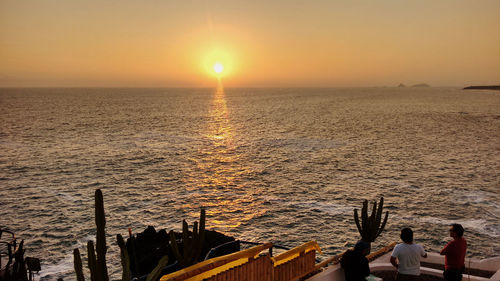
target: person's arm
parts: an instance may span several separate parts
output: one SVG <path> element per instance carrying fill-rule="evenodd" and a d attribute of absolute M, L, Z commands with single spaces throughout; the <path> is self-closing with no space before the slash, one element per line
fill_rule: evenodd
<path fill-rule="evenodd" d="M 421 247 L 421 255 L 423 258 L 427 258 L 427 254 L 424 248 L 423 247 L 422 245 Z"/>
<path fill-rule="evenodd" d="M 390 259 L 391 264 L 397 269 L 399 265 L 398 265 L 396 261 L 396 257 L 391 256 Z"/>
<path fill-rule="evenodd" d="M 451 243 L 450 241 L 440 252 L 440 255 L 446 255 L 448 252 L 448 248 Z"/>
<path fill-rule="evenodd" d="M 391 255 L 390 260 L 391 264 L 397 269 L 399 266 L 397 262 L 396 261 L 396 257 L 398 256 L 400 249 L 399 245 L 400 244 L 396 245 Z"/>

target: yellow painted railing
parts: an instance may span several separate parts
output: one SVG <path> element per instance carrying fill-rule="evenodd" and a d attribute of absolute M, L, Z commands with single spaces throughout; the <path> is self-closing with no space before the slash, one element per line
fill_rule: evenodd
<path fill-rule="evenodd" d="M 255 259 L 251 259 L 246 263 L 230 269 L 219 273 L 204 280 L 208 281 L 234 281 L 239 280 L 244 281 L 273 281 L 273 271 L 272 262 L 270 258 L 269 254 L 259 256 Z"/>
<path fill-rule="evenodd" d="M 315 264 L 316 252 L 321 253 L 321 249 L 315 241 L 311 241 L 302 245 L 280 254 L 274 257 L 270 257 L 269 254 L 262 254 L 263 251 L 272 247 L 272 243 L 267 243 L 253 247 L 249 249 L 204 261 L 176 272 L 163 276 L 160 281 L 232 281 L 236 280 L 257 281 L 287 281 L 296 280 L 319 270 L 330 263 L 337 263 L 343 255 L 341 254 L 332 257 L 319 264 Z M 367 256 L 370 261 L 387 252 L 394 248 L 396 242 L 391 244 Z"/>
<path fill-rule="evenodd" d="M 296 280 L 307 275 L 316 270 L 315 265 L 315 251 L 314 249 L 308 252 L 302 252 L 290 259 L 285 262 L 278 265 L 275 264 L 273 270 L 274 275 L 273 280 L 276 281 L 285 281 Z"/>
<path fill-rule="evenodd" d="M 372 261 L 380 256 L 381 256 L 386 253 L 390 251 L 396 246 L 397 242 L 393 242 L 388 245 L 382 248 L 377 251 L 370 254 L 366 257 L 369 261 Z"/>
<path fill-rule="evenodd" d="M 285 252 L 272 258 L 267 254 L 262 256 L 261 252 L 272 247 L 272 243 L 268 243 L 235 253 L 207 260 L 173 273 L 163 276 L 159 281 L 193 281 L 210 280 L 208 281 L 231 280 L 268 281 L 281 281 L 294 280 L 306 275 L 315 270 L 315 256 L 316 251 L 322 252 L 316 241 L 312 241 Z"/>
<path fill-rule="evenodd" d="M 311 241 L 299 246 L 294 248 L 278 255 L 270 259 L 273 261 L 274 266 L 277 266 L 290 260 L 297 257 L 302 253 L 306 253 L 315 250 L 321 253 L 321 250 L 319 246 L 316 241 Z"/>
<path fill-rule="evenodd" d="M 265 243 L 265 244 L 256 246 L 248 249 L 231 254 L 210 259 L 191 266 L 164 276 L 159 281 L 178 281 L 182 280 L 189 281 L 196 281 L 205 279 L 234 267 L 241 265 L 256 257 L 263 251 L 272 247 L 272 243 Z"/>

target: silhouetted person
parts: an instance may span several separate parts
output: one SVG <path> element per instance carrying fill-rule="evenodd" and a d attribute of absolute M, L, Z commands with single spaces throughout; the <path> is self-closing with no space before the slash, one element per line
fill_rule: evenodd
<path fill-rule="evenodd" d="M 451 224 L 449 231 L 450 235 L 453 239 L 441 250 L 440 254 L 445 256 L 445 269 L 443 273 L 444 279 L 448 281 L 462 281 L 462 274 L 465 269 L 465 256 L 467 247 L 467 243 L 464 237 L 463 239 L 464 228 L 459 224 Z"/>
<path fill-rule="evenodd" d="M 390 261 L 393 266 L 397 268 L 398 271 L 397 278 L 398 281 L 414 280 L 418 280 L 420 275 L 420 261 L 421 257 L 427 258 L 427 254 L 422 246 L 418 244 L 413 244 L 413 231 L 409 228 L 403 228 L 400 236 L 403 243 L 398 244 L 394 249 L 391 255 Z M 395 262 L 397 258 L 398 262 Z"/>
<path fill-rule="evenodd" d="M 350 249 L 346 251 L 342 257 L 340 262 L 341 266 L 344 270 L 345 276 L 345 281 L 365 281 L 365 278 L 370 275 L 370 271 L 367 258 L 366 257 L 369 251 L 369 244 L 363 241 L 359 241 L 352 250 Z"/>

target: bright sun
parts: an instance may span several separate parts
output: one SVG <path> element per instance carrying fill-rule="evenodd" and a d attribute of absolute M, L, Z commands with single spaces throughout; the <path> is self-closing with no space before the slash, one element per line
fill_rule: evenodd
<path fill-rule="evenodd" d="M 213 65 L 213 70 L 218 74 L 222 73 L 224 69 L 224 66 L 220 63 L 218 62 Z"/>

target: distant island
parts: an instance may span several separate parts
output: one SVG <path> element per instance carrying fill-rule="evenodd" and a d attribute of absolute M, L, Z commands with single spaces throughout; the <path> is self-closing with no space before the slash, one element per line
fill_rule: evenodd
<path fill-rule="evenodd" d="M 419 83 L 421 84 L 417 84 L 410 86 L 413 87 L 429 87 L 431 86 L 425 83 Z M 406 88 L 407 86 L 405 84 L 401 83 L 396 87 L 401 88 Z"/>
<path fill-rule="evenodd" d="M 413 87 L 429 87 L 431 86 L 425 83 L 420 83 L 422 84 L 417 84 L 410 86 Z"/>
<path fill-rule="evenodd" d="M 485 86 L 469 86 L 462 89 L 466 90 L 500 90 L 500 85 L 489 85 Z"/>

